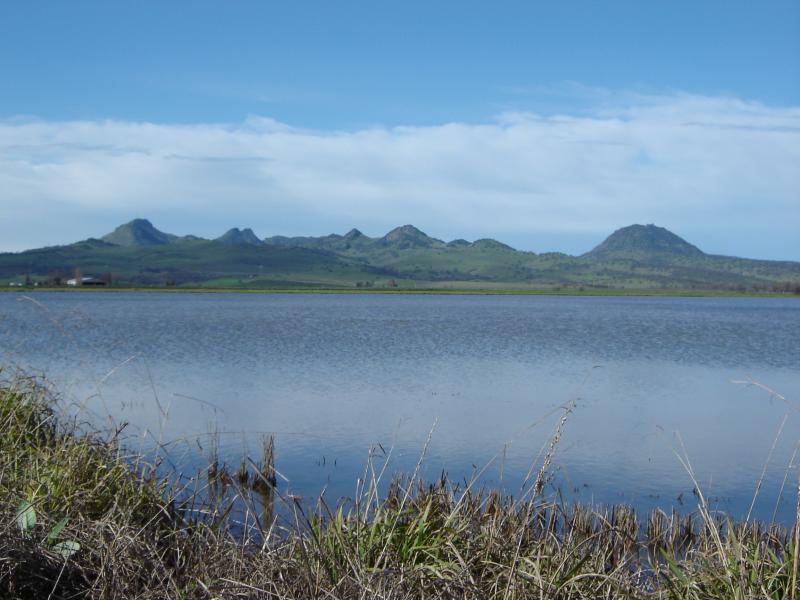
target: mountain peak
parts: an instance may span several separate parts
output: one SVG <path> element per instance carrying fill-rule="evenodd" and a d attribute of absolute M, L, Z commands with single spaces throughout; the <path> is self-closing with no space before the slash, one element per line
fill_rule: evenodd
<path fill-rule="evenodd" d="M 365 236 L 364 235 L 359 229 L 353 228 L 342 237 L 346 238 L 344 239 L 351 240 L 357 239 Z"/>
<path fill-rule="evenodd" d="M 588 256 L 601 256 L 611 254 L 667 254 L 679 256 L 701 256 L 705 254 L 698 248 L 666 229 L 652 224 L 644 225 L 635 224 L 615 231 L 599 245 L 589 252 Z"/>
<path fill-rule="evenodd" d="M 129 222 L 119 226 L 112 232 L 100 238 L 106 242 L 121 246 L 145 246 L 162 245 L 167 244 L 176 239 L 176 236 L 162 232 L 155 228 L 149 220 L 141 218 L 136 218 Z"/>
<path fill-rule="evenodd" d="M 430 247 L 445 245 L 441 241 L 431 237 L 412 225 L 408 224 L 395 228 L 388 233 L 380 240 L 386 245 L 390 245 L 399 249 Z"/>
<path fill-rule="evenodd" d="M 235 227 L 230 229 L 214 241 L 229 245 L 245 246 L 247 245 L 254 246 L 260 245 L 263 243 L 250 228 L 240 229 Z"/>
<path fill-rule="evenodd" d="M 511 251 L 515 250 L 511 246 L 490 238 L 483 238 L 474 241 L 471 245 L 477 248 L 499 250 L 504 250 Z"/>

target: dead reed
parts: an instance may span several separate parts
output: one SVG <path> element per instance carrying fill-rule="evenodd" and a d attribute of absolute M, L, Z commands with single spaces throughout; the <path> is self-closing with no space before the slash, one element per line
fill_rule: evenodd
<path fill-rule="evenodd" d="M 384 472 L 368 465 L 355 497 L 332 504 L 321 498 L 312 509 L 280 494 L 273 439 L 265 438 L 260 462 L 244 461 L 232 474 L 213 451 L 204 481 L 194 489 L 155 477 L 154 467 L 125 454 L 116 432 L 87 432 L 85 427 L 59 416 L 48 393 L 34 381 L 20 379 L 0 385 L 0 598 L 433 598 L 580 599 L 613 598 L 714 599 L 745 598 L 797 599 L 799 530 L 751 521 L 732 523 L 705 510 L 687 515 L 657 511 L 643 517 L 627 506 L 603 507 L 558 504 L 543 497 L 540 487 L 548 468 L 540 468 L 531 494 L 521 500 L 443 479 L 433 483 L 422 482 L 416 473 L 393 478 L 386 494 L 377 493 Z"/>

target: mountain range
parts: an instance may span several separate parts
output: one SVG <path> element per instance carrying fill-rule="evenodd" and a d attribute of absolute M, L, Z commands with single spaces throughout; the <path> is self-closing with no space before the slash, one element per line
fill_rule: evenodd
<path fill-rule="evenodd" d="M 444 241 L 429 236 L 412 225 L 399 226 L 381 237 L 370 237 L 355 228 L 346 233 L 315 237 L 274 236 L 261 239 L 250 229 L 233 228 L 213 240 L 190 235 L 180 236 L 162 232 L 145 219 L 135 219 L 100 237 L 69 244 L 0 255 L 0 283 L 7 284 L 26 279 L 33 283 L 61 283 L 77 274 L 99 278 L 111 284 L 137 286 L 280 287 L 337 287 L 530 288 L 575 287 L 641 289 L 800 290 L 800 262 L 755 260 L 707 254 L 672 232 L 655 225 L 633 225 L 619 229 L 588 253 L 576 257 L 557 252 L 540 254 L 517 250 L 494 239 Z"/>

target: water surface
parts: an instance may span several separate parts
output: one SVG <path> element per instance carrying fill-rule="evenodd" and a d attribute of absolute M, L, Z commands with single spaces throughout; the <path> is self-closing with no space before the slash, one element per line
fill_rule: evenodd
<path fill-rule="evenodd" d="M 744 517 L 782 421 L 788 416 L 769 463 L 755 515 L 792 522 L 798 469 L 789 469 L 786 494 L 779 495 L 800 431 L 800 302 L 794 299 L 696 298 L 108 293 L 0 294 L 0 359 L 3 364 L 44 372 L 67 398 L 81 402 L 96 415 L 130 422 L 140 439 L 170 442 L 170 458 L 189 472 L 207 455 L 211 431 L 219 434 L 223 457 L 234 463 L 243 452 L 256 456 L 262 434 L 275 433 L 283 490 L 313 498 L 324 488 L 329 496 L 352 495 L 371 446 L 391 453 L 391 469 L 411 471 L 430 436 L 423 473 L 434 478 L 443 470 L 459 480 L 481 470 L 483 483 L 517 493 L 569 402 L 575 401 L 555 458 L 551 486 L 568 497 L 600 503 L 629 502 L 642 509 L 673 506 L 694 509 L 693 482 L 674 454 L 687 453 L 699 483 L 717 508 Z M 758 387 L 732 383 L 752 378 L 787 397 L 787 403 Z"/>

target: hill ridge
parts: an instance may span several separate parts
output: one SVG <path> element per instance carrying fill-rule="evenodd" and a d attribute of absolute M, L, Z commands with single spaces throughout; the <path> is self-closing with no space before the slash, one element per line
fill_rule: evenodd
<path fill-rule="evenodd" d="M 494 239 L 440 241 L 409 224 L 394 228 L 382 237 L 370 237 L 355 229 L 342 234 L 300 237 L 273 236 L 260 240 L 251 229 L 232 228 L 213 241 L 187 235 L 180 237 L 157 230 L 147 219 L 135 219 L 120 226 L 100 240 L 92 238 L 67 245 L 0 254 L 0 286 L 22 279 L 64 281 L 79 270 L 82 274 L 135 285 L 202 285 L 227 287 L 314 286 L 383 286 L 441 287 L 448 284 L 458 287 L 572 287 L 649 289 L 656 288 L 707 289 L 800 289 L 800 262 L 755 260 L 706 254 L 671 231 L 655 225 L 631 225 L 615 231 L 588 253 L 577 257 L 555 252 L 539 254 L 517 250 Z"/>

